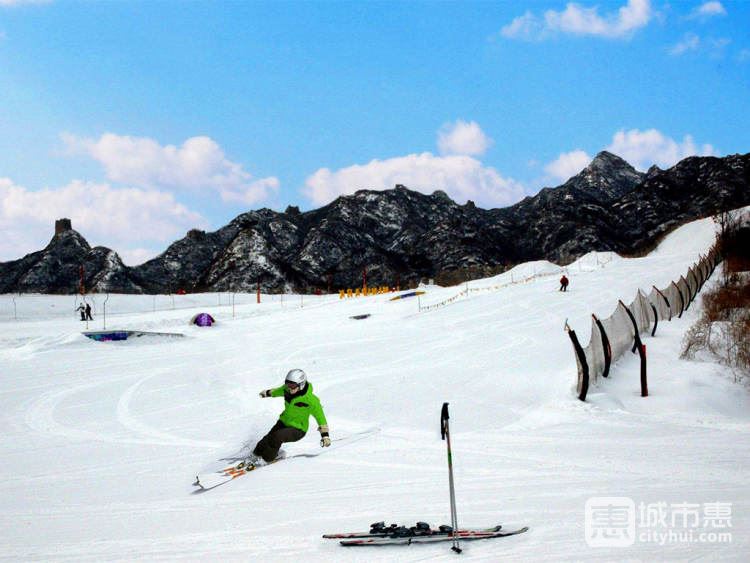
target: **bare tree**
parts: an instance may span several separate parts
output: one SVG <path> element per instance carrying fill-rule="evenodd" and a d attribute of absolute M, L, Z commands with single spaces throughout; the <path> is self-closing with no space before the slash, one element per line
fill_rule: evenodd
<path fill-rule="evenodd" d="M 718 226 L 719 230 L 716 235 L 717 242 L 716 246 L 721 256 L 725 255 L 727 245 L 730 239 L 740 226 L 741 222 L 741 216 L 739 212 L 735 210 L 725 210 L 714 215 L 713 220 Z M 722 283 L 725 288 L 730 284 L 730 274 L 726 266 L 726 262 L 723 263 L 723 278 Z"/>

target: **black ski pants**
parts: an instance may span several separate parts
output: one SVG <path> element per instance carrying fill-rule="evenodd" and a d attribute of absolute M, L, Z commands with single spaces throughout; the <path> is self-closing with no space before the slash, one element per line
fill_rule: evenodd
<path fill-rule="evenodd" d="M 301 439 L 305 436 L 305 432 L 296 428 L 290 427 L 285 425 L 279 420 L 271 429 L 257 444 L 253 452 L 256 455 L 262 457 L 265 461 L 269 463 L 275 460 L 283 443 L 288 442 L 295 442 Z"/>

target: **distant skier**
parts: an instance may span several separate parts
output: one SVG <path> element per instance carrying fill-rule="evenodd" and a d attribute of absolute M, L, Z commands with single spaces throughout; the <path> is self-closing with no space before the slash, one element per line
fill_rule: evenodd
<path fill-rule="evenodd" d="M 293 369 L 287 373 L 284 385 L 273 389 L 268 389 L 260 392 L 260 398 L 284 396 L 285 408 L 275 425 L 271 429 L 257 444 L 252 453 L 269 463 L 275 460 L 283 443 L 298 441 L 306 435 L 309 425 L 309 417 L 313 416 L 317 422 L 321 438 L 320 447 L 328 447 L 331 443 L 328 426 L 322 406 L 318 397 L 314 395 L 312 385 L 307 380 L 305 372 L 300 369 Z"/>
<path fill-rule="evenodd" d="M 87 303 L 85 306 L 85 320 L 93 320 L 91 312 L 91 305 Z"/>
<path fill-rule="evenodd" d="M 86 318 L 86 312 L 85 307 L 83 303 L 81 303 L 77 309 L 75 310 L 80 312 L 80 320 L 85 322 Z"/>
<path fill-rule="evenodd" d="M 564 273 L 560 279 L 560 287 L 559 291 L 561 291 L 566 292 L 569 284 L 569 280 Z"/>

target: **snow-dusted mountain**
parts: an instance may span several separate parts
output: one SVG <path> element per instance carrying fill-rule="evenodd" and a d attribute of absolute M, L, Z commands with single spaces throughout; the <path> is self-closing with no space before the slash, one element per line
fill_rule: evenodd
<path fill-rule="evenodd" d="M 461 206 L 439 190 L 428 196 L 400 186 L 384 191 L 363 190 L 339 198 L 327 206 L 303 213 L 293 206 L 282 213 L 266 209 L 244 213 L 219 230 L 209 233 L 193 230 L 155 258 L 137 267 L 125 267 L 115 252 L 99 247 L 91 249 L 80 234 L 69 230 L 57 234 L 45 249 L 18 260 L 0 264 L 0 292 L 25 291 L 73 293 L 79 285 L 79 267 L 83 264 L 86 289 L 98 291 L 165 293 L 184 290 L 248 291 L 260 284 L 262 291 L 306 290 L 361 286 L 365 268 L 369 286 L 405 284 L 458 271 L 495 272 L 511 264 L 542 258 L 564 264 L 592 250 L 631 253 L 650 245 L 676 225 L 726 209 L 750 204 L 750 154 L 722 157 L 689 157 L 666 171 L 654 167 L 643 175 L 617 156 L 603 151 L 582 171 L 557 188 L 547 188 L 513 206 L 501 209 L 478 209 L 471 201 Z"/>

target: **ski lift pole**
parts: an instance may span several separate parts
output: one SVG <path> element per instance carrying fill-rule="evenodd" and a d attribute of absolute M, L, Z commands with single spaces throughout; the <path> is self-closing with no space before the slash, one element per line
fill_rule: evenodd
<path fill-rule="evenodd" d="M 442 439 L 447 441 L 447 451 L 449 475 L 450 498 L 451 512 L 451 520 L 453 543 L 452 550 L 457 553 L 461 553 L 457 534 L 458 528 L 456 505 L 452 461 L 452 457 L 449 427 L 449 420 L 448 403 L 443 403 L 441 415 L 441 433 Z"/>

